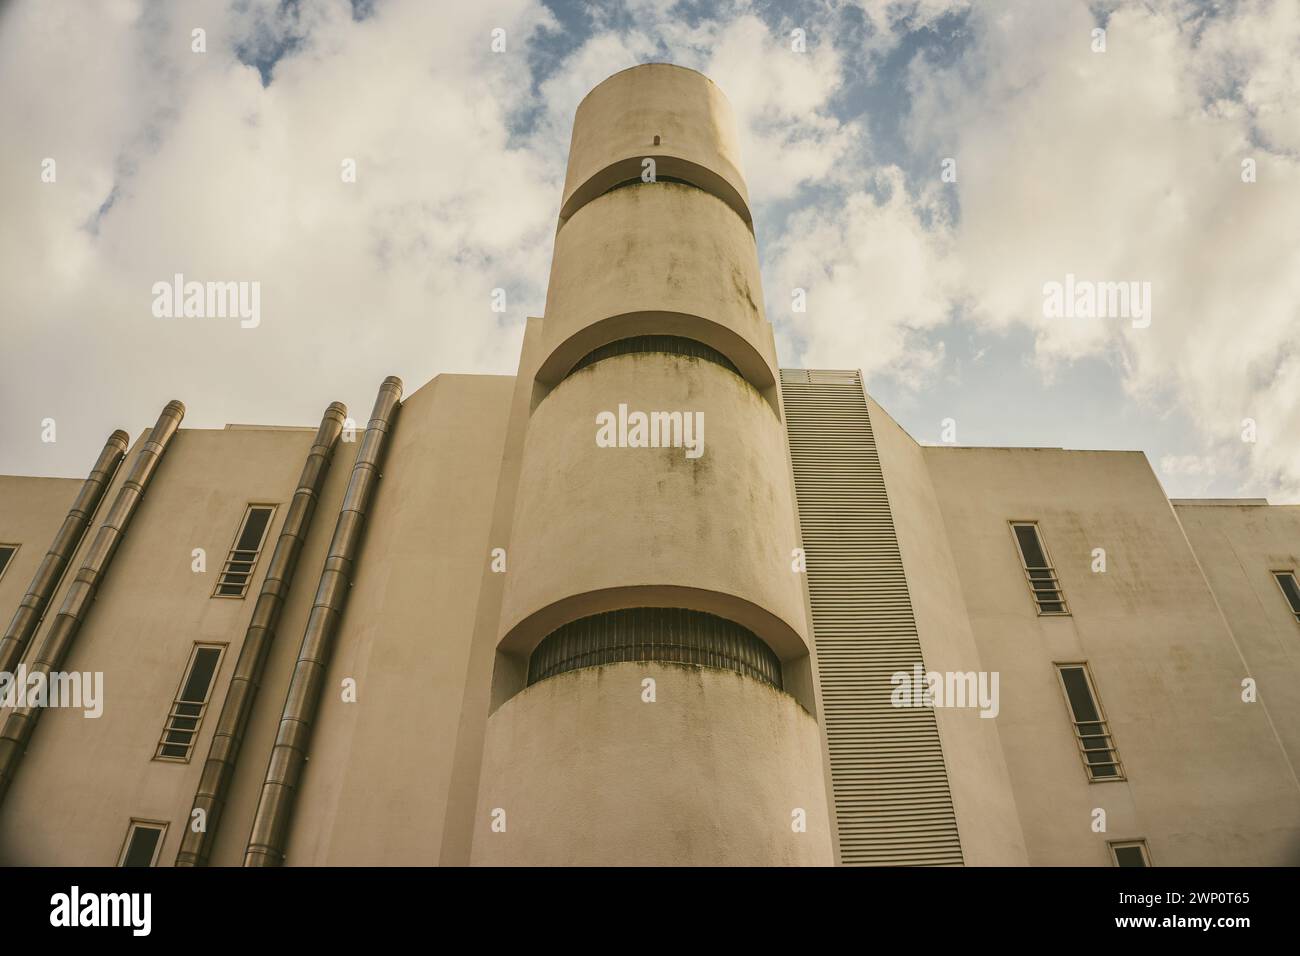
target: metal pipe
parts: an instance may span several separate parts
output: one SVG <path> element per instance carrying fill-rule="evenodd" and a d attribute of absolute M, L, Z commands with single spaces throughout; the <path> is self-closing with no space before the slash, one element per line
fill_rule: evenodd
<path fill-rule="evenodd" d="M 305 762 L 338 627 L 352 579 L 360 537 L 380 473 L 378 468 L 400 404 L 402 382 L 397 377 L 388 377 L 381 387 L 352 471 L 318 587 L 284 705 L 277 735 L 268 765 L 245 854 L 245 867 L 283 865 L 294 802 Z"/>
<path fill-rule="evenodd" d="M 114 555 L 172 437 L 178 428 L 185 410 L 181 401 L 171 401 L 165 407 L 147 439 L 136 452 L 129 471 L 96 535 L 53 623 L 35 647 L 28 668 L 28 674 L 43 673 L 47 681 L 51 672 L 60 670 L 90 609 L 95 593 L 110 568 Z M 0 730 L 0 805 L 6 796 L 43 708 L 27 706 L 12 710 Z"/>
<path fill-rule="evenodd" d="M 347 413 L 346 405 L 334 401 L 325 412 L 308 455 L 273 554 L 237 659 L 175 862 L 178 867 L 207 866 L 229 791 L 247 726 L 287 594 L 293 582 L 296 567 Z M 202 821 L 202 826 L 196 830 L 196 821 Z"/>
<path fill-rule="evenodd" d="M 29 586 L 0 642 L 0 672 L 14 673 L 39 625 L 54 594 L 128 448 L 130 435 L 120 429 L 114 431 L 107 441 L 83 484 Z"/>

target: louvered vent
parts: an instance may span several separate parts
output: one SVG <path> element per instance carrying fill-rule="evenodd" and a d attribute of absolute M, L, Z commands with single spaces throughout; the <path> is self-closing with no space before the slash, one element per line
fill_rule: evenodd
<path fill-rule="evenodd" d="M 803 537 L 842 865 L 962 865 L 963 857 L 933 709 L 891 707 L 891 676 L 923 660 L 903 566 L 860 377 L 856 371 L 782 370 L 781 379 Z"/>
<path fill-rule="evenodd" d="M 747 629 L 731 621 L 707 613 L 677 608 L 644 607 L 611 611 L 589 616 L 562 626 L 540 642 L 530 658 L 527 683 L 531 685 L 554 675 L 581 668 L 626 661 L 678 662 L 733 670 L 781 689 L 782 683 L 780 659 L 763 641 Z"/>

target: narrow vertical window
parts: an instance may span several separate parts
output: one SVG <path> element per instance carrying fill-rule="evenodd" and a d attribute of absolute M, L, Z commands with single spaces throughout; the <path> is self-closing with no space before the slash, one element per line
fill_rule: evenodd
<path fill-rule="evenodd" d="M 1069 611 L 1055 571 L 1052 565 L 1037 524 L 1033 522 L 1011 522 L 1012 527 L 1029 588 L 1039 615 L 1069 615 Z"/>
<path fill-rule="evenodd" d="M 175 698 L 171 706 L 154 759 L 189 762 L 202 720 L 206 710 L 224 648 L 220 645 L 195 644 Z"/>
<path fill-rule="evenodd" d="M 117 863 L 119 867 L 150 867 L 156 864 L 168 824 L 161 822 L 136 820 L 132 819 Z"/>
<path fill-rule="evenodd" d="M 1274 571 L 1273 574 L 1297 621 L 1300 622 L 1300 589 L 1294 571 Z"/>
<path fill-rule="evenodd" d="M 1057 669 L 1070 712 L 1077 744 L 1090 780 L 1099 781 L 1123 779 L 1123 768 L 1086 664 L 1058 664 Z"/>
<path fill-rule="evenodd" d="M 1117 867 L 1151 867 L 1150 859 L 1144 839 L 1135 841 L 1115 842 L 1109 844 L 1113 860 Z"/>
<path fill-rule="evenodd" d="M 225 561 L 214 592 L 214 596 L 240 598 L 245 596 L 265 542 L 275 508 L 269 505 L 249 505 L 246 511 L 232 546 Z"/>
<path fill-rule="evenodd" d="M 0 544 L 0 579 L 3 579 L 6 570 L 17 551 L 19 546 L 15 544 Z"/>

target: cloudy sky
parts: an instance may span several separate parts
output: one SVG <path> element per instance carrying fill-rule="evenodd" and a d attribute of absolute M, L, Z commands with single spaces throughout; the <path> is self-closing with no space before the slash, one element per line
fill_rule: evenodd
<path fill-rule="evenodd" d="M 1300 4 L 1293 0 L 1093 2 L 1078 0 L 568 3 L 555 0 L 260 2 L 19 2 L 0 15 L 0 473 L 82 476 L 112 428 L 140 432 L 170 397 L 186 402 L 188 428 L 236 422 L 314 425 L 330 400 L 341 399 L 362 419 L 383 376 L 400 374 L 410 391 L 440 372 L 514 373 L 525 316 L 541 315 L 573 108 L 605 76 L 642 61 L 670 61 L 705 71 L 726 91 L 737 112 L 765 283 L 783 366 L 864 369 L 870 391 L 919 441 L 940 442 L 943 419 L 955 419 L 957 443 L 1143 449 L 1171 496 L 1260 496 L 1300 503 Z M 154 283 L 174 276 L 261 282 L 260 326 L 244 330 L 237 320 L 165 320 L 152 315 Z M 1044 283 L 1078 280 L 1150 282 L 1152 320 L 1044 318 Z M 507 289 L 507 312 L 492 312 L 492 289 Z M 807 290 L 807 312 L 792 312 L 792 289 Z M 56 442 L 41 441 L 45 418 L 56 420 Z M 506 51 L 491 50 L 493 29 L 505 29 Z M 356 161 L 356 182 L 342 182 L 345 159 Z M 806 50 L 792 50 L 793 30 L 805 31 Z M 1243 441 L 1243 420 L 1254 420 L 1256 441 Z"/>

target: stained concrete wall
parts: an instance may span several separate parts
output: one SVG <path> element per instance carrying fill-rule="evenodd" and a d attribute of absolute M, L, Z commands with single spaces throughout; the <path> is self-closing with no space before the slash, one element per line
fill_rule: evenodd
<path fill-rule="evenodd" d="M 798 535 L 775 373 L 772 332 L 764 316 L 757 256 L 726 103 L 705 77 L 674 67 L 642 65 L 598 85 L 578 109 L 544 319 L 530 326 L 519 378 L 536 377 L 528 418 L 512 422 L 519 471 L 501 484 L 512 501 L 508 573 L 502 583 L 491 714 L 483 742 L 472 860 L 477 863 L 582 862 L 618 863 L 829 862 L 830 847 L 818 733 L 813 720 L 805 597 L 788 561 Z M 564 674 L 524 689 L 527 655 L 555 627 L 601 610 L 664 605 L 707 611 L 749 627 L 782 657 L 803 702 L 736 674 L 665 665 L 616 665 Z M 703 455 L 687 458 L 684 447 L 610 448 L 597 445 L 597 415 L 628 411 L 703 414 Z M 740 368 L 740 376 L 710 361 L 661 353 L 626 354 L 566 374 L 583 355 L 609 341 L 645 334 L 686 336 L 716 348 Z M 484 800 L 510 802 L 519 828 L 484 843 Z M 789 831 L 794 780 L 817 829 L 795 836 Z M 642 705 L 639 676 L 662 673 L 670 703 Z M 638 176 L 644 156 L 656 157 L 659 174 L 688 180 L 608 188 Z"/>
<path fill-rule="evenodd" d="M 597 198 L 577 213 L 558 232 L 548 289 L 544 335 L 548 357 L 539 374 L 544 381 L 556 382 L 587 352 L 610 341 L 639 334 L 676 334 L 699 340 L 724 353 L 760 391 L 770 388 L 775 380 L 776 361 L 771 328 L 765 317 L 755 238 L 742 221 L 722 202 L 699 189 L 668 182 L 623 187 Z"/>
<path fill-rule="evenodd" d="M 1241 683 L 1246 669 L 1178 522 L 1144 456 L 1139 453 L 926 447 L 923 452 L 943 518 L 982 664 L 1001 673 L 1001 715 L 996 719 L 1031 865 L 1110 865 L 1106 840 L 1146 838 L 1155 865 L 1279 865 L 1300 863 L 1300 791 L 1261 706 L 1241 702 Z M 1078 752 L 1053 663 L 1088 661 L 1128 779 L 1090 784 Z M 1073 614 L 1068 617 L 1037 617 L 1008 523 L 1012 519 L 1037 519 Z M 1093 833 L 1090 827 L 1094 807 L 1108 812 L 1108 833 Z M 1106 549 L 1107 571 L 1092 573 L 1093 548 Z"/>
<path fill-rule="evenodd" d="M 801 580 L 789 570 L 789 555 L 796 542 L 795 513 L 788 482 L 783 431 L 775 413 L 752 386 L 727 369 L 699 358 L 652 353 L 623 355 L 603 360 L 566 378 L 533 412 L 524 446 L 519 493 L 510 542 L 511 567 L 503 600 L 501 631 L 512 651 L 525 654 L 552 629 L 589 613 L 641 604 L 679 606 L 715 613 L 748 627 L 787 660 L 808 653 Z M 596 444 L 598 412 L 616 412 L 621 402 L 631 410 L 701 412 L 705 421 L 703 455 L 691 460 L 682 448 L 602 448 Z"/>
<path fill-rule="evenodd" d="M 730 105 L 718 87 L 702 73 L 670 64 L 643 64 L 612 75 L 590 91 L 576 109 L 560 220 L 568 219 L 581 205 L 618 183 L 642 175 L 642 160 L 654 158 L 659 176 L 677 176 L 705 188 L 728 201 L 746 221 L 750 220 L 747 190 L 740 172 L 738 138 Z"/>
<path fill-rule="evenodd" d="M 793 698 L 765 684 L 726 670 L 656 663 L 622 663 L 571 671 L 532 685 L 492 714 L 488 727 L 472 857 L 475 865 L 829 865 L 832 861 L 817 725 Z M 793 831 L 795 809 L 806 811 L 807 832 Z M 654 679 L 656 701 L 643 701 L 643 679 Z M 493 810 L 505 810 L 505 832 L 493 832 Z"/>

